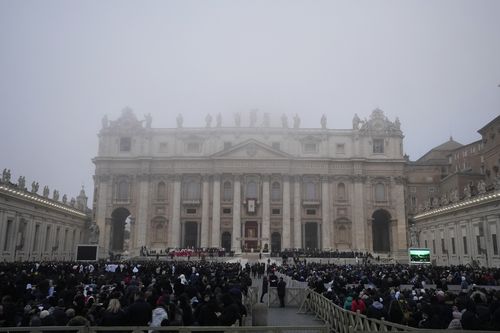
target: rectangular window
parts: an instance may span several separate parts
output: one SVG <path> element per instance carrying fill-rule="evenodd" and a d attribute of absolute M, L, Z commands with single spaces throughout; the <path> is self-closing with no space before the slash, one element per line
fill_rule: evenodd
<path fill-rule="evenodd" d="M 303 147 L 304 147 L 304 152 L 307 153 L 313 153 L 317 152 L 317 144 L 315 143 L 305 143 Z"/>
<path fill-rule="evenodd" d="M 120 140 L 120 151 L 123 152 L 127 152 L 131 151 L 131 138 L 129 137 L 121 137 Z"/>
<path fill-rule="evenodd" d="M 477 235 L 479 236 L 476 236 L 477 249 L 477 253 L 480 255 L 481 255 L 483 251 L 482 252 L 481 243 L 481 236 Z"/>
<path fill-rule="evenodd" d="M 453 237 L 451 238 L 452 254 L 456 254 L 455 243 L 455 238 Z"/>
<path fill-rule="evenodd" d="M 382 139 L 373 139 L 373 153 L 384 153 L 384 140 Z"/>
<path fill-rule="evenodd" d="M 433 248 L 433 252 L 435 255 L 436 251 L 436 248 L 435 239 L 432 240 Z"/>
<path fill-rule="evenodd" d="M 188 143 L 187 144 L 186 149 L 188 153 L 199 153 L 201 151 L 201 147 L 200 143 L 196 142 L 190 142 Z"/>
<path fill-rule="evenodd" d="M 5 234 L 4 239 L 4 246 L 3 251 L 7 251 L 10 249 L 12 228 L 13 222 L 12 220 L 8 220 Z"/>
<path fill-rule="evenodd" d="M 224 149 L 229 149 L 232 145 L 232 143 L 227 141 L 225 142 L 224 143 Z"/>
<path fill-rule="evenodd" d="M 194 208 L 187 208 L 186 210 L 186 214 L 196 214 L 197 212 L 198 211 Z"/>
<path fill-rule="evenodd" d="M 278 208 L 273 208 L 272 211 L 272 215 L 279 215 L 281 214 L 281 210 Z"/>
<path fill-rule="evenodd" d="M 428 248 L 428 244 L 427 240 L 424 240 L 424 244 L 425 248 Z"/>
<path fill-rule="evenodd" d="M 336 146 L 336 150 L 337 154 L 345 154 L 345 144 L 337 144 Z"/>
<path fill-rule="evenodd" d="M 445 245 L 445 241 L 442 237 L 441 240 L 441 250 L 444 255 L 446 252 Z"/>
<path fill-rule="evenodd" d="M 44 250 L 46 252 L 48 252 L 50 244 L 50 239 L 51 227 L 49 226 L 47 226 L 46 231 L 45 243 Z"/>
<path fill-rule="evenodd" d="M 497 236 L 496 234 L 492 234 L 491 237 L 492 237 L 493 253 L 494 255 L 498 255 L 498 249 Z"/>
<path fill-rule="evenodd" d="M 231 214 L 231 208 L 223 208 L 223 214 Z"/>
<path fill-rule="evenodd" d="M 316 210 L 314 209 L 307 209 L 306 211 L 306 215 L 316 215 Z"/>
<path fill-rule="evenodd" d="M 33 246 L 32 250 L 33 252 L 37 252 L 38 248 L 38 244 L 39 234 L 40 226 L 38 223 L 35 227 L 34 237 L 33 242 Z"/>
<path fill-rule="evenodd" d="M 464 254 L 466 255 L 468 254 L 467 243 L 467 237 L 465 236 L 463 236 L 463 242 Z"/>
<path fill-rule="evenodd" d="M 276 150 L 280 150 L 280 142 L 272 142 L 272 148 Z"/>

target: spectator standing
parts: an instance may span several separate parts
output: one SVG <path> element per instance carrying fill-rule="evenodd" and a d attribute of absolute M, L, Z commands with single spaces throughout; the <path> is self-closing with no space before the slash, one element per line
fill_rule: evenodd
<path fill-rule="evenodd" d="M 282 277 L 280 277 L 277 286 L 277 291 L 280 302 L 280 307 L 285 307 L 285 303 L 286 287 L 286 281 L 285 283 Z"/>

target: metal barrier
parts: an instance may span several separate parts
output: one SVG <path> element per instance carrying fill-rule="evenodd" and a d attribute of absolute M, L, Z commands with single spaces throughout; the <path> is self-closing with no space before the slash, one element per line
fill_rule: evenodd
<path fill-rule="evenodd" d="M 285 306 L 300 307 L 304 302 L 304 298 L 306 294 L 307 289 L 301 288 L 288 288 L 287 286 L 285 293 Z M 279 298 L 277 292 L 277 287 L 270 287 L 268 290 L 268 306 L 271 307 L 280 305 Z"/>
<path fill-rule="evenodd" d="M 365 331 L 369 332 L 390 331 L 429 331 L 385 321 L 369 318 L 362 314 L 346 310 L 338 306 L 325 297 L 311 290 L 305 289 L 304 302 L 300 310 L 310 311 L 314 313 L 318 319 L 324 320 L 330 331 L 341 333 L 349 333 Z"/>
<path fill-rule="evenodd" d="M 183 333 L 200 332 L 219 332 L 230 333 L 249 332 L 262 333 L 266 332 L 279 333 L 328 333 L 327 326 L 283 326 L 247 327 L 209 326 L 192 326 L 180 327 L 176 326 L 156 327 L 152 328 L 147 326 L 143 327 L 118 326 L 110 327 L 95 326 L 85 327 L 51 326 L 45 326 L 43 327 L 22 327 L 0 328 L 0 332 L 33 332 L 37 333 L 48 332 L 63 332 L 86 333 L 94 333 L 114 331 L 119 331 L 125 333 L 141 333 L 153 331 L 158 332 Z"/>

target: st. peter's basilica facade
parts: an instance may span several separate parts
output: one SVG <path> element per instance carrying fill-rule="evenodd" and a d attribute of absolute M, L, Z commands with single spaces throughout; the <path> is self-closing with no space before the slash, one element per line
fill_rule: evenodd
<path fill-rule="evenodd" d="M 152 249 L 199 247 L 222 247 L 237 253 L 246 250 L 278 250 L 288 248 L 355 250 L 406 256 L 407 249 L 403 177 L 404 173 L 403 138 L 398 118 L 393 123 L 377 108 L 366 121 L 355 115 L 351 129 L 329 129 L 326 117 L 321 119 L 319 128 L 300 128 L 300 119 L 296 116 L 289 125 L 286 116 L 281 117 L 281 126 L 271 126 L 267 113 L 259 121 L 255 112 L 251 113 L 248 124 L 243 124 L 238 113 L 230 126 L 223 126 L 221 116 L 207 116 L 205 128 L 184 127 L 182 116 L 177 117 L 177 128 L 152 128 L 150 115 L 139 121 L 131 109 L 124 109 L 120 118 L 110 122 L 105 117 L 99 136 L 98 156 L 92 161 L 96 164 L 93 220 L 98 226 L 98 239 L 101 256 L 126 252 L 131 256 L 138 255 L 143 246 Z"/>

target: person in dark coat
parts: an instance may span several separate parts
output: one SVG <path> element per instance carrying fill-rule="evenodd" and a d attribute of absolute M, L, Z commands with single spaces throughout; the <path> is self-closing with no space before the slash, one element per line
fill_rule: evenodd
<path fill-rule="evenodd" d="M 263 303 L 263 299 L 264 295 L 268 293 L 268 281 L 267 276 L 265 276 L 263 277 L 262 286 L 262 293 L 261 295 L 260 302 Z"/>
<path fill-rule="evenodd" d="M 109 304 L 107 308 L 104 312 L 100 324 L 102 326 L 123 326 L 125 322 L 125 312 L 122 310 L 120 300 L 114 298 L 109 301 Z"/>
<path fill-rule="evenodd" d="M 375 300 L 367 309 L 367 314 L 366 314 L 368 318 L 380 319 L 383 318 L 387 319 L 387 314 L 382 303 L 382 298 L 378 299 L 380 300 Z"/>
<path fill-rule="evenodd" d="M 281 276 L 277 285 L 277 291 L 280 302 L 280 307 L 285 307 L 285 301 L 286 287 L 286 283 L 284 282 L 282 277 Z"/>
<path fill-rule="evenodd" d="M 131 326 L 147 326 L 151 318 L 152 314 L 152 309 L 150 304 L 145 301 L 145 296 L 143 292 L 140 291 L 135 294 L 134 298 L 134 302 L 127 308 L 126 312 L 126 316 L 128 320 L 128 324 Z"/>

